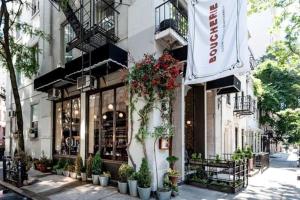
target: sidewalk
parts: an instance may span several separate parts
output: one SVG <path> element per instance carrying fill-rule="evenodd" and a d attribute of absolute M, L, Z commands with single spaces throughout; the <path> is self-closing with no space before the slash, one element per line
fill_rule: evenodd
<path fill-rule="evenodd" d="M 203 199 L 207 200 L 224 199 L 246 199 L 255 200 L 259 199 L 264 200 L 275 200 L 279 199 L 300 200 L 300 181 L 297 181 L 297 171 L 296 164 L 297 156 L 293 153 L 280 153 L 272 155 L 270 168 L 263 173 L 250 178 L 248 187 L 244 190 L 237 194 L 228 194 L 194 187 L 186 185 L 180 186 L 180 195 L 173 200 L 196 200 Z M 21 190 L 27 194 L 31 195 L 34 199 L 53 200 L 124 200 L 137 199 L 132 197 L 118 193 L 117 188 L 96 186 L 91 184 L 86 184 L 70 178 L 56 175 L 44 174 L 32 169 L 29 173 L 31 177 L 32 185 L 22 187 Z"/>

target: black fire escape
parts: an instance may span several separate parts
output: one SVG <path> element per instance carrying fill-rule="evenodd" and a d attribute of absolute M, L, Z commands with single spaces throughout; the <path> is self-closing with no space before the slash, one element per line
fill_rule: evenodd
<path fill-rule="evenodd" d="M 114 1 L 108 0 L 49 0 L 55 4 L 53 5 L 58 5 L 65 15 L 68 22 L 73 30 L 75 37 L 70 40 L 67 45 L 66 52 L 76 48 L 85 52 L 90 52 L 107 43 L 107 42 L 116 43 L 119 39 L 117 35 L 117 24 L 119 12 L 115 9 L 115 5 Z"/>
<path fill-rule="evenodd" d="M 244 95 L 238 96 L 236 92 L 234 107 L 234 112 L 235 114 L 240 116 L 245 115 L 251 115 L 255 113 L 256 105 L 256 103 L 254 99 L 249 95 Z"/>

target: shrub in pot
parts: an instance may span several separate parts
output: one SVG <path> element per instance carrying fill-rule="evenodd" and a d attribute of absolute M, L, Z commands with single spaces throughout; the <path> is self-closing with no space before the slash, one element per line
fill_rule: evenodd
<path fill-rule="evenodd" d="M 138 173 L 138 191 L 139 197 L 143 200 L 148 200 L 150 199 L 151 191 L 151 172 L 150 172 L 147 160 L 144 158 L 143 157 L 142 163 L 140 169 Z"/>
<path fill-rule="evenodd" d="M 244 152 L 245 157 L 248 159 L 248 166 L 249 170 L 253 170 L 253 155 L 252 148 L 248 146 Z"/>
<path fill-rule="evenodd" d="M 69 177 L 69 171 L 68 170 L 69 162 L 67 161 L 64 166 L 63 173 L 64 176 Z"/>
<path fill-rule="evenodd" d="M 171 169 L 174 169 L 176 161 L 178 161 L 178 157 L 174 156 L 169 156 L 169 158 L 168 156 L 166 160 L 170 163 L 169 164 Z"/>
<path fill-rule="evenodd" d="M 42 150 L 42 154 L 39 161 L 38 167 L 39 171 L 44 172 L 44 173 L 48 171 L 47 170 L 48 160 L 43 151 Z"/>
<path fill-rule="evenodd" d="M 75 165 L 72 164 L 68 166 L 68 170 L 70 174 L 70 177 L 74 179 L 78 178 L 77 177 L 77 173 L 75 171 Z"/>
<path fill-rule="evenodd" d="M 159 200 L 169 200 L 171 199 L 172 189 L 172 184 L 169 179 L 168 174 L 167 172 L 164 176 L 163 185 L 163 187 L 162 188 L 158 188 L 157 192 L 157 196 Z"/>
<path fill-rule="evenodd" d="M 119 169 L 118 172 L 119 177 L 118 186 L 119 192 L 123 194 L 127 194 L 127 181 L 129 177 L 134 171 L 132 167 L 127 164 L 122 164 Z"/>
<path fill-rule="evenodd" d="M 75 170 L 77 177 L 77 179 L 81 179 L 81 170 L 83 166 L 83 162 L 82 157 L 78 154 L 75 161 Z"/>
<path fill-rule="evenodd" d="M 100 156 L 100 154 L 98 151 L 93 159 L 92 166 L 92 178 L 93 184 L 94 184 L 98 185 L 99 183 L 99 176 L 101 173 L 102 164 L 102 160 Z"/>
<path fill-rule="evenodd" d="M 110 172 L 104 172 L 100 175 L 99 179 L 100 183 L 101 186 L 106 187 L 108 184 L 109 180 L 111 176 Z"/>
<path fill-rule="evenodd" d="M 80 171 L 81 171 L 80 175 L 81 173 L 81 180 L 85 182 L 87 181 L 87 177 L 86 168 L 85 166 L 82 166 Z"/>
<path fill-rule="evenodd" d="M 178 179 L 180 175 L 180 173 L 176 170 L 169 168 L 168 173 L 169 178 L 172 184 L 173 185 L 177 185 Z"/>
<path fill-rule="evenodd" d="M 93 158 L 91 154 L 90 154 L 87 160 L 86 171 L 87 181 L 92 181 L 92 166 Z"/>
<path fill-rule="evenodd" d="M 134 197 L 138 196 L 137 195 L 137 186 L 138 174 L 139 173 L 135 172 L 130 175 L 132 176 L 129 176 L 128 181 L 129 190 L 129 194 Z"/>
<path fill-rule="evenodd" d="M 66 162 L 64 159 L 60 158 L 59 158 L 58 162 L 53 168 L 56 172 L 57 175 L 63 175 L 64 167 L 64 166 Z"/>

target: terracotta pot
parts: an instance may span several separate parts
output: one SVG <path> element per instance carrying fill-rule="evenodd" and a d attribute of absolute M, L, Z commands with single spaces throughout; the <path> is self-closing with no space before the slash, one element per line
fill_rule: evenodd
<path fill-rule="evenodd" d="M 38 164 L 38 167 L 39 171 L 43 172 L 43 173 L 47 172 L 47 168 L 46 165 L 42 164 Z"/>
<path fill-rule="evenodd" d="M 170 182 L 171 180 L 172 185 L 177 185 L 178 179 L 180 177 L 176 176 L 169 176 Z"/>
<path fill-rule="evenodd" d="M 251 171 L 253 170 L 253 158 L 249 159 L 248 160 L 248 170 Z"/>

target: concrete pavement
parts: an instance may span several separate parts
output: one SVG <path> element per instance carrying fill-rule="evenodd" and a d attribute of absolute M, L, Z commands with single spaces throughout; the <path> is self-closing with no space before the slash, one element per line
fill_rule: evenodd
<path fill-rule="evenodd" d="M 250 178 L 248 187 L 239 193 L 235 194 L 229 194 L 208 190 L 197 188 L 192 186 L 184 185 L 180 187 L 180 195 L 173 199 L 175 200 L 197 200 L 201 199 L 210 200 L 220 199 L 259 200 L 282 200 L 280 199 L 295 200 L 300 199 L 300 181 L 297 181 L 297 171 L 296 164 L 297 156 L 293 151 L 288 153 L 278 153 L 271 156 L 270 168 L 263 173 Z M 102 199 L 109 200 L 123 200 L 137 199 L 126 195 L 119 194 L 116 188 L 112 187 L 102 187 L 89 184 L 85 184 L 66 177 L 54 175 L 44 175 L 36 171 L 32 171 L 36 179 L 34 184 L 29 186 L 25 186 L 21 189 L 27 194 L 32 195 L 34 199 L 53 200 L 98 200 Z"/>

